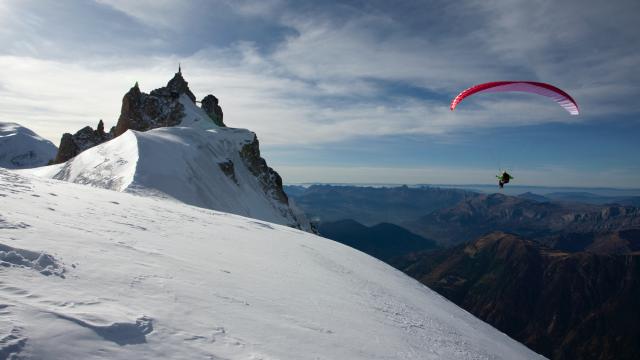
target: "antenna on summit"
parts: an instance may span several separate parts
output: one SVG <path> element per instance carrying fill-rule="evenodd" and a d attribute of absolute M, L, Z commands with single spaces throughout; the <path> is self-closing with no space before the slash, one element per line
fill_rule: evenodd
<path fill-rule="evenodd" d="M 178 73 L 181 74 L 181 65 L 179 62 L 179 66 Z"/>

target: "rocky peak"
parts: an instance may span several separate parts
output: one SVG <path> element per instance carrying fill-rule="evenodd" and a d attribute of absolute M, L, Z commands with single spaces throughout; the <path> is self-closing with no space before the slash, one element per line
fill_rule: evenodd
<path fill-rule="evenodd" d="M 209 116 L 213 120 L 216 125 L 224 127 L 226 126 L 223 121 L 223 113 L 221 108 L 218 103 L 219 103 L 218 98 L 210 94 L 202 99 L 201 103 L 201 107 Z"/>
<path fill-rule="evenodd" d="M 181 94 L 186 94 L 191 100 L 194 104 L 196 101 L 196 97 L 191 91 L 188 86 L 188 82 L 183 78 L 180 67 L 179 72 L 175 73 L 173 78 L 167 83 L 166 87 L 162 88 L 152 91 L 151 95 L 156 95 L 153 93 L 163 93 L 163 95 L 169 94 L 170 96 L 177 97 Z"/>
<path fill-rule="evenodd" d="M 180 99 L 183 93 L 196 105 L 196 98 L 189 88 L 188 83 L 184 78 L 180 67 L 166 86 L 153 90 L 148 94 L 141 91 L 137 81 L 124 96 L 122 101 L 121 112 L 116 125 L 109 133 L 105 133 L 103 120 L 100 121 L 96 130 L 86 126 L 73 135 L 69 133 L 63 135 L 54 163 L 64 162 L 91 147 L 118 136 L 129 130 L 144 131 L 161 127 L 176 126 L 182 123 L 185 116 L 184 104 Z M 207 95 L 202 102 L 202 108 L 208 115 L 212 122 L 218 126 L 225 126 L 223 122 L 223 113 L 217 98 L 212 95 Z"/>
<path fill-rule="evenodd" d="M 96 130 L 88 126 L 85 127 L 73 134 L 67 133 L 63 134 L 55 159 L 53 161 L 54 164 L 65 162 L 74 157 L 83 151 L 107 141 L 115 137 L 115 128 L 112 128 L 109 133 L 105 133 L 104 128 L 104 124 L 102 120 L 100 120 Z"/>
<path fill-rule="evenodd" d="M 103 136 L 105 136 L 106 135 L 104 131 L 104 124 L 102 120 L 102 118 L 99 122 L 96 130 L 98 135 Z"/>
<path fill-rule="evenodd" d="M 179 101 L 179 97 L 180 93 L 171 91 L 168 87 L 153 90 L 150 94 L 142 93 L 136 83 L 123 98 L 120 117 L 116 126 L 116 136 L 120 135 L 129 129 L 140 131 L 146 131 L 155 128 L 169 126 L 177 126 L 182 120 L 184 107 Z"/>

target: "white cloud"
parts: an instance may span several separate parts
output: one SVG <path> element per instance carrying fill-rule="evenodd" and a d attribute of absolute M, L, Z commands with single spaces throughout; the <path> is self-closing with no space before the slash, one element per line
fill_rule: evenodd
<path fill-rule="evenodd" d="M 102 69 L 97 64 L 57 62 L 26 57 L 0 56 L 0 67 L 4 70 L 0 80 L 3 85 L 0 91 L 0 120 L 20 123 L 35 130 L 41 135 L 57 143 L 63 132 L 74 132 L 87 125 L 95 126 L 99 119 L 103 119 L 107 125 L 114 124 L 119 114 L 122 96 L 137 80 L 158 88 L 166 83 L 166 77 L 175 62 L 164 60 L 159 61 L 150 66 L 139 65 L 122 68 L 107 67 Z"/>
<path fill-rule="evenodd" d="M 126 0 L 94 0 L 98 3 L 110 6 L 132 17 L 137 19 L 150 26 L 165 28 L 179 28 L 180 23 L 184 20 L 190 6 L 183 1 L 173 0 L 138 0 L 134 1 Z"/>
<path fill-rule="evenodd" d="M 121 97 L 137 79 L 145 92 L 163 86 L 173 73 L 178 62 L 182 62 L 185 75 L 195 93 L 200 97 L 212 92 L 221 99 L 226 121 L 231 126 L 247 127 L 257 132 L 264 143 L 272 145 L 329 143 L 361 137 L 407 134 L 442 134 L 479 127 L 526 125 L 539 123 L 589 121 L 593 117 L 640 111 L 640 105 L 628 97 L 638 93 L 636 68 L 640 65 L 639 51 L 617 46 L 592 52 L 571 45 L 576 56 L 568 57 L 557 48 L 587 41 L 593 33 L 581 18 L 571 17 L 572 8 L 523 3 L 513 6 L 494 1 L 465 3 L 455 8 L 462 20 L 472 20 L 476 29 L 461 30 L 443 39 L 436 29 L 407 31 L 403 22 L 382 12 L 356 12 L 338 22 L 320 15 L 313 19 L 299 12 L 288 10 L 282 1 L 264 2 L 221 2 L 239 14 L 253 17 L 261 15 L 297 31 L 271 52 L 260 51 L 255 43 L 240 41 L 227 48 L 203 47 L 194 54 L 179 56 L 170 52 L 172 44 L 156 44 L 169 47 L 166 55 L 126 54 L 97 57 L 92 54 L 72 59 L 36 59 L 39 48 L 29 49 L 33 42 L 24 42 L 25 55 L 1 56 L 0 120 L 23 122 L 56 142 L 63 131 L 73 132 L 102 118 L 109 127 L 119 115 Z M 478 96 L 465 102 L 453 113 L 448 111 L 448 97 L 472 83 L 529 75 L 564 86 L 579 102 L 584 115 L 572 118 L 547 100 L 525 95 Z M 190 21 L 194 3 L 171 1 L 143 1 L 99 0 L 163 32 L 179 32 L 181 22 Z M 429 101 L 394 93 L 386 88 L 384 81 L 408 85 L 444 95 L 443 99 Z M 579 9 L 578 14 L 591 20 L 596 12 Z M 614 33 L 625 30 L 614 24 Z M 556 52 L 564 56 L 553 60 Z"/>

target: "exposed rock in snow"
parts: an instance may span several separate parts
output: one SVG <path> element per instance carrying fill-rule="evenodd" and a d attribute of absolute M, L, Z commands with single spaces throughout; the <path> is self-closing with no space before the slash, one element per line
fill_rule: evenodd
<path fill-rule="evenodd" d="M 219 105 L 218 99 L 214 96 L 210 94 L 210 95 L 205 96 L 201 102 L 201 107 L 214 122 L 217 126 L 225 126 L 223 119 L 223 114 L 222 109 Z"/>
<path fill-rule="evenodd" d="M 166 87 L 157 89 L 152 91 L 151 94 L 153 96 L 171 96 L 175 98 L 184 93 L 194 104 L 196 102 L 196 98 L 189 88 L 188 83 L 183 77 L 180 69 L 168 83 Z"/>
<path fill-rule="evenodd" d="M 123 98 L 121 113 L 115 131 L 115 135 L 119 136 L 130 129 L 140 131 L 146 131 L 154 128 L 179 125 L 182 120 L 183 116 L 183 105 L 178 101 L 180 94 L 176 92 L 172 92 L 165 88 L 154 90 L 151 94 L 147 94 L 140 91 L 137 82 Z"/>
<path fill-rule="evenodd" d="M 14 169 L 32 168 L 46 165 L 50 160 L 54 159 L 57 150 L 54 144 L 38 135 L 32 131 L 16 123 L 10 123 L 0 122 L 0 167 Z"/>
<path fill-rule="evenodd" d="M 258 179 L 264 191 L 272 198 L 282 203 L 288 203 L 288 198 L 283 189 L 282 180 L 279 174 L 271 168 L 267 166 L 266 161 L 260 156 L 259 143 L 257 138 L 254 133 L 253 141 L 243 144 L 240 155 L 245 164 L 253 175 Z"/>
<path fill-rule="evenodd" d="M 85 127 L 73 135 L 65 132 L 61 140 L 60 150 L 57 155 L 55 163 L 61 163 L 66 161 L 86 150 L 118 136 L 129 130 L 145 131 L 160 127 L 174 126 L 180 124 L 184 117 L 184 106 L 180 100 L 181 96 L 185 95 L 191 104 L 195 104 L 195 96 L 188 87 L 188 83 L 179 70 L 165 87 L 153 90 L 150 94 L 141 92 L 137 82 L 124 96 L 122 102 L 121 113 L 115 126 L 108 134 L 104 134 L 104 125 L 101 119 L 98 128 L 95 132 L 91 127 Z M 212 113 L 204 117 L 222 127 L 222 110 L 217 104 L 217 99 L 210 94 L 206 99 L 207 109 Z"/>
<path fill-rule="evenodd" d="M 0 169 L 0 195 L 3 215 L 9 222 L 31 224 L 26 228 L 2 229 L 0 243 L 35 252 L 43 250 L 70 265 L 65 278 L 45 276 L 24 267 L 0 268 L 0 357 L 15 356 L 25 360 L 44 359 L 367 359 L 537 359 L 541 357 L 395 269 L 347 246 L 287 227 L 169 201 L 23 175 Z M 194 133 L 194 128 L 164 128 L 145 133 L 127 132 L 126 137 L 157 141 L 159 136 L 177 142 L 184 139 L 175 132 Z M 140 145 L 139 151 L 151 149 Z"/>
<path fill-rule="evenodd" d="M 83 151 L 114 138 L 114 128 L 108 133 L 104 133 L 104 124 L 102 120 L 100 120 L 96 130 L 94 130 L 89 126 L 85 127 L 74 134 L 67 133 L 63 134 L 58 151 L 53 164 L 57 164 L 65 162 L 74 157 Z"/>

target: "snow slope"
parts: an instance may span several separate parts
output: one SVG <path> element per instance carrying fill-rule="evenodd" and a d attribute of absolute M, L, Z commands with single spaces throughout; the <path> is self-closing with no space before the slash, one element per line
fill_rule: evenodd
<path fill-rule="evenodd" d="M 46 165 L 48 161 L 53 159 L 56 155 L 57 149 L 55 145 L 46 139 L 42 138 L 32 131 L 15 123 L 0 122 L 0 167 L 12 169 L 30 168 L 42 166 Z"/>
<path fill-rule="evenodd" d="M 188 204 L 250 217 L 280 224 L 298 227 L 306 230 L 310 229 L 309 222 L 285 203 L 280 202 L 264 190 L 259 180 L 247 167 L 240 155 L 241 148 L 254 140 L 255 134 L 249 130 L 221 127 L 216 126 L 201 109 L 197 107 L 183 94 L 180 100 L 185 108 L 185 115 L 179 127 L 163 127 L 144 132 L 128 131 L 114 139 L 85 151 L 66 163 L 30 171 L 30 173 L 45 177 L 106 188 L 113 190 L 169 197 Z M 220 165 L 233 163 L 233 176 L 226 175 Z"/>
<path fill-rule="evenodd" d="M 0 170 L 0 359 L 15 355 L 25 359 L 455 359 L 537 359 L 541 357 L 400 272 L 379 261 L 353 249 L 309 233 L 274 224 L 192 206 L 156 197 L 144 197 Z"/>

